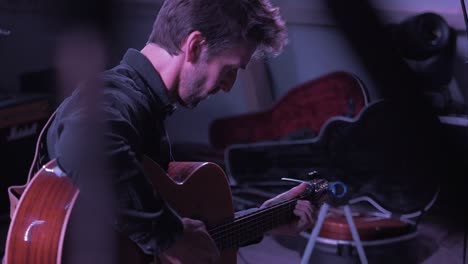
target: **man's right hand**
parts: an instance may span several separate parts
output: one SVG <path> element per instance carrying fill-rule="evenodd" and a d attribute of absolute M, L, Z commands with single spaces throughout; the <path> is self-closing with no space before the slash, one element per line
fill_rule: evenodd
<path fill-rule="evenodd" d="M 164 263 L 179 264 L 192 263 L 196 264 L 201 263 L 215 263 L 219 260 L 220 253 L 215 243 L 207 231 L 203 222 L 188 218 L 183 218 L 182 221 L 184 228 L 184 232 L 182 238 L 178 240 L 169 248 L 160 254 L 160 260 Z"/>

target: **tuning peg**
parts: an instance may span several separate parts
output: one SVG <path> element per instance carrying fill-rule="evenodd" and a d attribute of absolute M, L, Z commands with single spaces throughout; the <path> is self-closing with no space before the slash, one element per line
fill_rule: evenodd
<path fill-rule="evenodd" d="M 281 180 L 288 181 L 290 181 L 300 183 L 305 183 L 311 186 L 313 186 L 311 182 L 297 179 L 289 178 L 281 178 Z"/>
<path fill-rule="evenodd" d="M 308 173 L 308 177 L 310 180 L 316 178 L 319 174 L 318 172 L 314 170 L 315 171 L 312 171 Z"/>
<path fill-rule="evenodd" d="M 301 183 L 306 183 L 308 185 L 307 188 L 308 191 L 312 191 L 315 190 L 315 184 L 310 181 L 306 181 L 297 179 L 289 178 L 281 178 L 281 180 L 294 182 Z"/>
<path fill-rule="evenodd" d="M 300 183 L 305 183 L 311 187 L 314 187 L 320 184 L 326 183 L 326 181 L 322 179 L 320 179 L 312 181 L 306 181 L 297 179 L 289 178 L 281 178 L 281 180 L 290 181 Z"/>

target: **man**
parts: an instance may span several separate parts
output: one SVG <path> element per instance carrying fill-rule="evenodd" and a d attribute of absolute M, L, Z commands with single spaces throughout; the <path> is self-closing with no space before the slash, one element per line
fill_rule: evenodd
<path fill-rule="evenodd" d="M 146 253 L 186 263 L 208 263 L 216 260 L 219 253 L 202 222 L 195 219 L 181 218 L 154 191 L 142 171 L 141 160 L 146 154 L 166 169 L 171 155 L 167 145 L 164 121 L 175 109 L 175 103 L 188 108 L 193 108 L 202 100 L 221 90 L 229 92 L 235 81 L 238 70 L 246 67 L 251 58 L 280 53 L 286 42 L 286 30 L 277 8 L 273 8 L 269 0 L 166 0 L 159 13 L 147 44 L 141 51 L 130 49 L 125 55 L 120 65 L 102 74 L 99 79 L 105 83 L 102 93 L 100 109 L 103 113 L 106 129 L 104 134 L 105 146 L 105 158 L 108 163 L 117 196 L 117 215 L 114 222 L 117 230 L 125 234 Z M 61 104 L 47 135 L 48 157 L 56 158 L 63 170 L 79 185 L 82 169 L 77 162 L 86 159 L 86 146 L 79 139 L 83 125 L 86 108 L 82 102 L 87 94 L 86 83 Z M 311 204 L 307 201 L 298 201 L 294 211 L 299 220 L 271 231 L 280 234 L 296 234 L 312 226 L 314 219 Z M 303 184 L 266 202 L 263 207 L 294 197 L 303 192 L 307 186 Z M 188 248 L 198 254 L 188 254 Z"/>

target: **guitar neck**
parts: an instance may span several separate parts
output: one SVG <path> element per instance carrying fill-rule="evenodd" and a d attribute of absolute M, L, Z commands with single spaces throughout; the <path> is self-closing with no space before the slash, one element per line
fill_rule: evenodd
<path fill-rule="evenodd" d="M 216 243 L 219 249 L 221 250 L 229 248 L 237 248 L 258 238 L 268 231 L 273 229 L 278 226 L 288 223 L 296 217 L 293 212 L 294 208 L 295 208 L 297 199 L 292 199 L 267 208 L 262 209 L 241 217 L 235 219 L 227 223 L 214 227 L 208 231 Z"/>

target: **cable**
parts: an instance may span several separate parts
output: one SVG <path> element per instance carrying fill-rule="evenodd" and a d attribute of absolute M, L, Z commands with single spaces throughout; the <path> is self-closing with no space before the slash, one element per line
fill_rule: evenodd
<path fill-rule="evenodd" d="M 164 127 L 165 136 L 168 144 L 169 152 L 169 156 L 170 162 L 175 162 L 175 160 L 173 156 L 172 150 L 172 146 L 171 141 L 167 132 L 166 128 Z"/>

